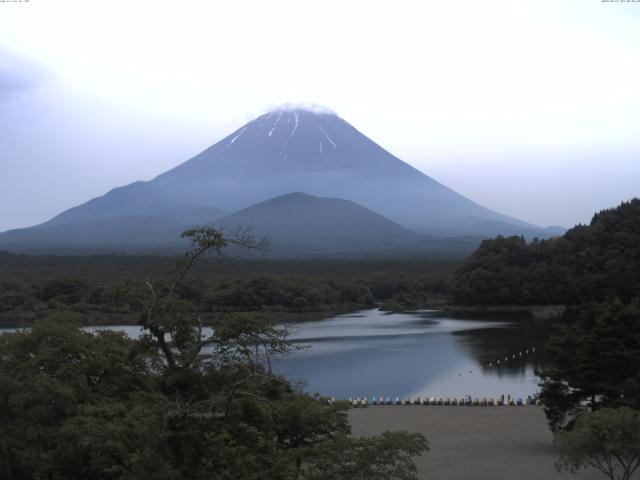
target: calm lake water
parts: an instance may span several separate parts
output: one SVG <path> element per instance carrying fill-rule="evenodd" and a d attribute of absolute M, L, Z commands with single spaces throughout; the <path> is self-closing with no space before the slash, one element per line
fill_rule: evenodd
<path fill-rule="evenodd" d="M 425 311 L 390 314 L 373 309 L 318 321 L 300 323 L 290 327 L 292 339 L 301 349 L 275 360 L 273 369 L 294 381 L 305 381 L 307 391 L 337 398 L 383 396 L 413 397 L 418 396 L 470 396 L 475 397 L 509 395 L 523 398 L 538 391 L 536 371 L 542 368 L 544 357 L 544 345 L 548 338 L 550 327 L 548 322 L 523 320 L 515 321 L 462 320 L 449 318 L 436 311 Z M 126 331 L 132 337 L 137 337 L 141 330 L 136 326 L 115 326 L 111 327 L 99 327 Z"/>
<path fill-rule="evenodd" d="M 374 309 L 330 319 L 299 324 L 292 329 L 292 338 L 300 344 L 306 344 L 310 347 L 276 361 L 275 369 L 292 380 L 301 379 L 307 382 L 307 391 L 340 398 L 370 396 L 458 396 L 470 395 L 474 397 L 508 395 L 525 397 L 538 391 L 536 371 L 541 369 L 550 326 L 547 322 L 533 321 L 496 321 L 451 319 L 435 311 L 388 314 Z"/>

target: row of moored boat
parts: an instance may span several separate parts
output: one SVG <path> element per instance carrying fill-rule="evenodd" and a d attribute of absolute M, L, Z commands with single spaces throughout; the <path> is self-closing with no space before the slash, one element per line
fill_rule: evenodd
<path fill-rule="evenodd" d="M 459 406 L 511 406 L 540 405 L 540 400 L 535 397 L 529 396 L 525 399 L 519 398 L 512 398 L 509 394 L 506 398 L 503 394 L 500 398 L 482 397 L 484 398 L 471 398 L 470 396 L 457 398 L 458 397 L 423 397 L 417 397 L 413 399 L 387 396 L 375 397 L 349 398 L 348 401 L 353 407 L 366 407 L 370 405 L 436 405 Z M 336 402 L 335 397 L 328 400 L 329 405 Z"/>

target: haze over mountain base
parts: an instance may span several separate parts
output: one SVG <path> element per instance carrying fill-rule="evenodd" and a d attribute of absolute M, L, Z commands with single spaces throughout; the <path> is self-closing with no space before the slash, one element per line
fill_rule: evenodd
<path fill-rule="evenodd" d="M 168 251 L 184 246 L 178 237 L 182 230 L 193 225 L 218 223 L 222 227 L 254 227 L 258 233 L 272 238 L 271 255 L 297 256 L 453 254 L 471 253 L 481 239 L 501 234 L 544 238 L 561 232 L 545 229 L 487 209 L 446 187 L 392 155 L 333 113 L 318 107 L 306 108 L 285 106 L 257 118 L 193 158 L 147 182 L 138 182 L 114 189 L 105 195 L 63 212 L 44 224 L 0 234 L 0 248 L 16 251 Z"/>

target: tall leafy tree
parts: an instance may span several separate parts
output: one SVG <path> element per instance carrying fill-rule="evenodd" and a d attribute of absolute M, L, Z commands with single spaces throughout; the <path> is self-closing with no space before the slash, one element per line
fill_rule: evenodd
<path fill-rule="evenodd" d="M 226 236 L 215 230 L 201 227 L 184 233 L 194 244 L 168 285 L 150 281 L 127 288 L 130 303 L 139 310 L 138 320 L 144 334 L 137 340 L 112 331 L 87 332 L 79 328 L 77 318 L 53 318 L 35 324 L 31 330 L 0 335 L 0 478 L 11 480 L 140 479 L 182 480 L 227 479 L 297 479 L 324 469 L 324 462 L 341 462 L 345 467 L 369 458 L 378 472 L 393 472 L 394 478 L 413 479 L 416 473 L 412 458 L 426 450 L 426 442 L 421 435 L 395 434 L 362 441 L 350 439 L 346 403 L 326 404 L 292 387 L 285 379 L 273 374 L 269 366 L 272 355 L 287 352 L 286 330 L 273 324 L 270 318 L 252 317 L 219 319 L 208 336 L 190 300 L 181 293 L 185 278 L 197 260 L 209 252 L 219 253 L 230 243 L 254 249 L 260 245 L 248 236 Z M 319 451 L 333 452 L 329 455 L 315 455 Z"/>
<path fill-rule="evenodd" d="M 580 305 L 590 302 L 602 302 L 615 295 L 626 303 L 640 294 L 640 199 L 635 198 L 612 209 L 604 210 L 594 215 L 589 225 L 579 225 L 567 231 L 563 236 L 546 240 L 525 241 L 522 237 L 500 237 L 484 241 L 480 246 L 456 271 L 449 285 L 449 295 L 452 302 L 459 305 L 529 305 L 552 304 Z"/>
<path fill-rule="evenodd" d="M 551 366 L 546 372 L 541 395 L 550 425 L 554 429 L 562 426 L 586 406 L 596 409 L 602 406 L 627 406 L 640 409 L 640 298 L 626 305 L 617 298 L 605 303 L 588 305 L 582 308 L 574 320 L 558 326 L 547 347 L 547 353 Z"/>
<path fill-rule="evenodd" d="M 561 454 L 560 460 L 555 464 L 558 470 L 568 470 L 574 473 L 584 468 L 591 467 L 601 472 L 611 480 L 630 480 L 640 466 L 640 412 L 626 407 L 621 407 L 615 409 L 605 408 L 595 412 L 586 412 L 581 414 L 572 430 L 559 432 L 555 435 L 555 443 Z"/>

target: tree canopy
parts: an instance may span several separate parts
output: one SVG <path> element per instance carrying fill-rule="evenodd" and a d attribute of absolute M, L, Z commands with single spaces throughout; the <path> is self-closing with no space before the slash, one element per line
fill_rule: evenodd
<path fill-rule="evenodd" d="M 580 309 L 562 323 L 558 324 L 547 347 L 547 359 L 550 366 L 546 369 L 541 395 L 551 427 L 555 429 L 562 426 L 587 405 L 593 409 L 603 406 L 627 406 L 640 409 L 640 298 L 626 305 L 617 298 L 601 304 L 590 304 Z"/>
<path fill-rule="evenodd" d="M 562 455 L 556 465 L 558 470 L 568 470 L 572 472 L 576 472 L 583 468 L 590 467 L 597 469 L 611 480 L 629 480 L 640 466 L 640 412 L 626 407 L 622 407 L 614 409 L 605 408 L 596 412 L 586 412 L 581 414 L 572 430 L 560 432 L 555 436 L 555 443 Z"/>
<path fill-rule="evenodd" d="M 29 330 L 0 334 L 0 477 L 7 480 L 66 479 L 285 479 L 316 478 L 329 469 L 351 469 L 353 479 L 368 478 L 416 478 L 412 458 L 428 449 L 423 436 L 399 431 L 368 439 L 351 439 L 346 413 L 349 406 L 339 402 L 330 405 L 299 390 L 269 370 L 269 357 L 289 350 L 285 329 L 260 316 L 218 320 L 211 335 L 204 335 L 198 312 L 178 293 L 195 261 L 210 251 L 221 249 L 229 240 L 208 229 L 185 232 L 193 241 L 193 246 L 170 282 L 129 284 L 127 294 L 143 333 L 137 340 L 115 331 L 87 331 L 80 328 L 81 314 L 62 314 L 35 323 Z M 249 247 L 253 245 L 248 238 L 235 239 Z M 368 469 L 353 469 L 366 464 Z"/>
<path fill-rule="evenodd" d="M 557 304 L 578 305 L 596 301 L 603 301 L 615 295 L 625 302 L 636 296 L 640 296 L 640 199 L 636 198 L 617 207 L 596 213 L 589 226 L 579 225 L 569 230 L 561 237 L 528 242 L 522 237 L 498 237 L 492 240 L 485 240 L 476 251 L 457 269 L 449 286 L 451 302 L 460 305 L 496 305 L 515 304 L 524 305 Z"/>

